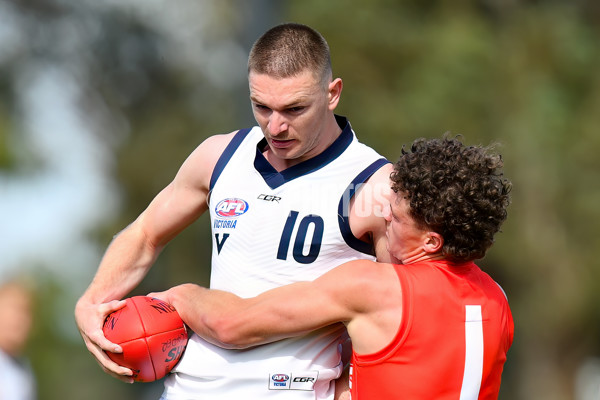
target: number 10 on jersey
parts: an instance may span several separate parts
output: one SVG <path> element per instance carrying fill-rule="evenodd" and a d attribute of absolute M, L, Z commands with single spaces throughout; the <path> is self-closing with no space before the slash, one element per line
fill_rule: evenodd
<path fill-rule="evenodd" d="M 299 263 L 306 264 L 314 262 L 317 258 L 320 251 L 324 229 L 324 221 L 320 216 L 312 214 L 306 215 L 298 222 L 299 211 L 290 211 L 284 226 L 279 245 L 276 259 L 287 260 L 291 241 L 294 231 L 296 232 L 292 251 L 293 259 Z M 303 253 L 307 239 L 308 231 L 312 226 L 313 232 L 310 242 L 307 255 Z"/>

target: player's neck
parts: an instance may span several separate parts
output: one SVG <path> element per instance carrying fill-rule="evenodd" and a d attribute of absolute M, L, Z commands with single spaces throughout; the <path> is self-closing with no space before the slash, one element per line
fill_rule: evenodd
<path fill-rule="evenodd" d="M 443 254 L 441 253 L 436 253 L 432 254 L 426 253 L 428 254 L 419 254 L 412 257 L 406 258 L 408 259 L 403 260 L 403 264 L 411 264 L 419 262 L 430 261 L 435 261 L 444 260 L 445 258 Z"/>

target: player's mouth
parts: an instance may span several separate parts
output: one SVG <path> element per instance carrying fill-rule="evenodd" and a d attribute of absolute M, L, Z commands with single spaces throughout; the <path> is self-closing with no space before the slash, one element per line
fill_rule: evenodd
<path fill-rule="evenodd" d="M 272 139 L 271 137 L 270 142 L 271 146 L 275 148 L 282 149 L 288 148 L 293 144 L 294 140 L 295 139 L 282 140 Z"/>

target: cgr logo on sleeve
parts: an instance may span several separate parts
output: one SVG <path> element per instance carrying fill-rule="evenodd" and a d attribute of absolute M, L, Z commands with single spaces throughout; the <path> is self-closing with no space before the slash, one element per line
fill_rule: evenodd
<path fill-rule="evenodd" d="M 225 218 L 234 218 L 242 215 L 248 211 L 249 207 L 248 203 L 245 200 L 237 198 L 228 198 L 223 200 L 222 200 L 216 205 L 215 210 L 218 217 Z"/>

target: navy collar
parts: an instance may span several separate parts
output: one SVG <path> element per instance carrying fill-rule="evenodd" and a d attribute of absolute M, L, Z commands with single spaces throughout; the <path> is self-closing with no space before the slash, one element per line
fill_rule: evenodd
<path fill-rule="evenodd" d="M 254 165 L 255 169 L 259 172 L 269 187 L 272 189 L 279 187 L 287 182 L 317 170 L 327 165 L 341 155 L 351 143 L 354 137 L 349 121 L 344 117 L 336 115 L 335 118 L 342 131 L 338 138 L 326 149 L 321 153 L 316 156 L 288 168 L 280 172 L 276 171 L 270 163 L 266 159 L 263 154 L 264 149 L 268 146 L 265 137 L 257 144 Z"/>

